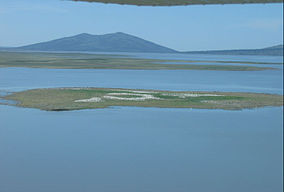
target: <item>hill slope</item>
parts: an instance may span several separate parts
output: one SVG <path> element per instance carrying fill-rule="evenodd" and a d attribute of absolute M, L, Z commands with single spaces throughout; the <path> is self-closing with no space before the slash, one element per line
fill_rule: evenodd
<path fill-rule="evenodd" d="M 46 42 L 29 45 L 16 48 L 21 50 L 50 51 L 83 51 L 106 52 L 144 52 L 167 53 L 172 53 L 176 52 L 175 50 L 156 44 L 134 36 L 119 32 L 117 33 L 108 34 L 102 35 L 93 35 L 85 33 L 70 37 L 67 37 Z"/>
<path fill-rule="evenodd" d="M 264 55 L 279 56 L 283 56 L 283 45 L 277 45 L 275 46 L 269 47 L 261 49 L 250 49 L 232 50 L 228 50 L 204 51 L 196 51 L 186 52 L 184 53 L 201 54 L 211 54 L 228 55 Z"/>

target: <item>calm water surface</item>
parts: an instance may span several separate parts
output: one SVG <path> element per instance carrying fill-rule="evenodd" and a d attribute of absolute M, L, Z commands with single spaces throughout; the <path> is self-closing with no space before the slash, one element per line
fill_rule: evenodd
<path fill-rule="evenodd" d="M 85 87 L 89 86 L 93 87 L 128 88 L 154 89 L 167 90 L 191 90 L 214 91 L 232 91 L 255 92 L 274 93 L 281 94 L 283 91 L 283 72 L 280 70 L 254 71 L 245 72 L 233 71 L 220 71 L 176 70 L 172 71 L 166 70 L 149 71 L 139 70 L 107 70 L 83 69 L 79 70 L 73 69 L 38 69 L 16 68 L 0 68 L 0 90 L 12 91 L 16 91 L 28 89 L 48 87 Z"/>
<path fill-rule="evenodd" d="M 45 192 L 60 192 L 64 191 L 73 192 L 83 191 L 126 192 L 174 192 L 202 191 L 215 192 L 264 192 L 271 191 L 282 192 L 282 108 L 266 108 L 254 110 L 234 111 L 177 109 L 131 108 L 123 107 L 106 109 L 63 112 L 49 112 L 4 106 L 0 106 L 0 157 L 0 192 L 24 192 L 28 191 Z"/>
<path fill-rule="evenodd" d="M 119 107 L 103 109 L 62 112 L 51 112 L 0 105 L 0 192 L 99 192 L 205 192 L 265 192 L 269 191 L 282 192 L 282 147 L 283 107 L 276 107 L 237 111 L 210 110 L 174 109 Z M 145 71 L 123 70 L 70 70 L 48 69 L 0 68 L 0 91 L 18 91 L 27 89 L 47 87 L 90 86 L 178 90 L 246 91 L 283 94 L 283 71 L 231 72 L 205 71 Z M 271 57 L 271 61 L 279 59 Z"/>

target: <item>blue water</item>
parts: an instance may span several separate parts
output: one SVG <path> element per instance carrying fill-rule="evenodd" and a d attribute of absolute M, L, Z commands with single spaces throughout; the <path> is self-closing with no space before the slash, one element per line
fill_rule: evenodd
<path fill-rule="evenodd" d="M 282 191 L 282 108 L 269 108 L 239 111 L 140 108 L 119 107 L 107 109 L 75 111 L 67 112 L 48 112 L 30 109 L 1 106 L 0 111 L 1 116 L 0 127 L 0 186 L 1 192 L 22 192 L 26 191 L 45 192 L 60 192 L 65 191 L 72 192 L 85 191 L 124 192 L 128 191 L 147 192 L 161 191 L 165 192 L 212 191 L 221 192 Z"/>
<path fill-rule="evenodd" d="M 51 87 L 85 87 L 89 86 L 102 87 L 134 88 L 149 89 L 172 90 L 185 90 L 218 91 L 233 91 L 275 93 L 281 94 L 283 90 L 283 70 L 252 71 L 209 71 L 187 70 L 175 70 L 171 71 L 167 70 L 146 70 L 106 70 L 84 69 L 79 70 L 71 69 L 45 69 L 11 68 L 0 68 L 0 90 L 13 91 L 36 88 Z"/>
<path fill-rule="evenodd" d="M 282 175 L 283 107 L 271 107 L 249 110 L 235 111 L 184 109 L 169 109 L 126 107 L 114 107 L 103 109 L 60 112 L 49 112 L 31 109 L 0 105 L 0 192 L 99 192 L 200 192 L 265 192 L 269 191 L 278 192 L 283 191 L 282 182 Z M 0 68 L 0 91 L 17 91 L 35 88 L 49 87 L 88 86 L 181 90 L 245 91 L 283 94 L 283 71 L 231 72 L 205 71 L 145 71 L 123 70 L 70 70 L 48 69 Z"/>

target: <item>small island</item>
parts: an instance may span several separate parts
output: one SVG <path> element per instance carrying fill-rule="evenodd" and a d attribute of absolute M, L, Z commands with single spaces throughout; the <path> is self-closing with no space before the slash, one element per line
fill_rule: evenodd
<path fill-rule="evenodd" d="M 150 90 L 132 89 L 110 88 L 83 88 L 76 87 L 72 88 L 55 88 L 35 89 L 19 92 L 15 92 L 6 96 L 2 96 L 2 99 L 16 101 L 7 104 L 21 107 L 34 108 L 49 111 L 61 111 L 103 108 L 114 106 L 125 106 L 148 107 L 171 108 L 185 108 L 208 109 L 240 110 L 250 108 L 256 108 L 270 106 L 283 106 L 283 95 L 256 93 L 228 92 L 212 92 L 190 91 L 172 91 Z"/>

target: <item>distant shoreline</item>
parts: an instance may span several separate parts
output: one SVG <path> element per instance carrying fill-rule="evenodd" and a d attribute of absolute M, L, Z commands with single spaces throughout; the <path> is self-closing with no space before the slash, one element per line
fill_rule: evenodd
<path fill-rule="evenodd" d="M 284 63 L 262 62 L 241 61 L 197 60 L 182 60 L 160 59 L 146 59 L 115 55 L 73 53 L 58 53 L 36 52 L 0 52 L 0 67 L 15 67 L 38 68 L 63 69 L 118 69 L 141 70 L 203 70 L 226 71 L 251 71 L 274 70 L 280 70 L 277 68 L 265 66 L 266 64 L 281 65 Z M 264 66 L 252 66 L 252 64 L 258 64 Z M 176 63 L 174 64 L 168 64 L 170 63 Z"/>

